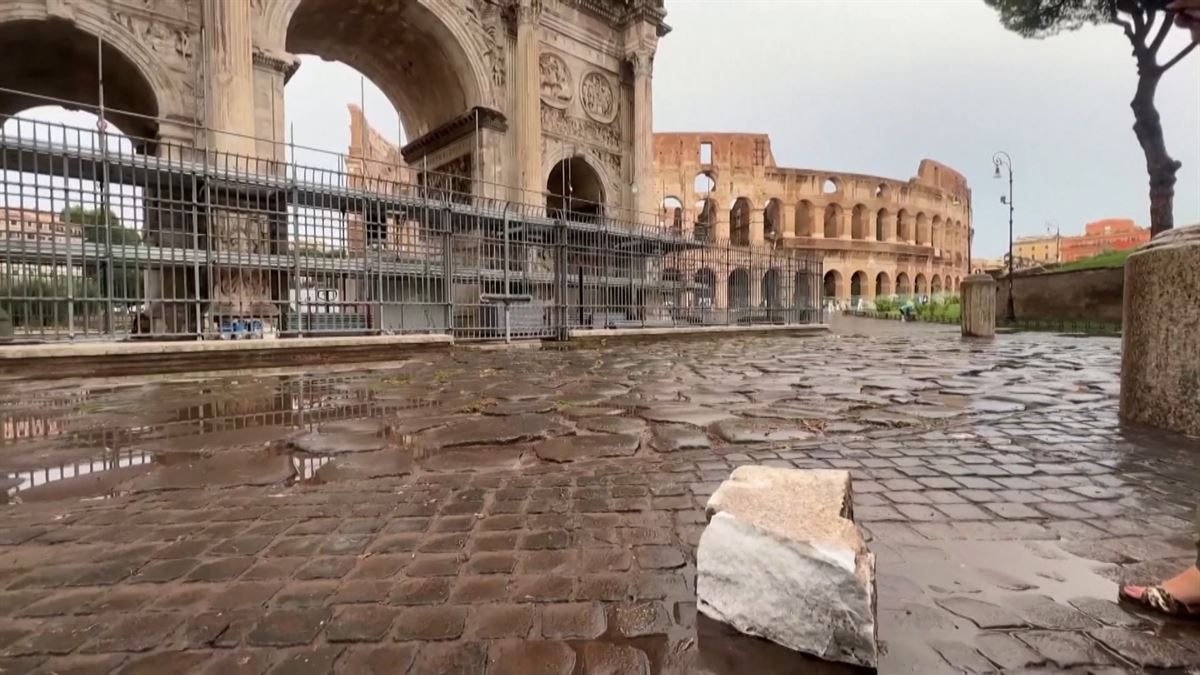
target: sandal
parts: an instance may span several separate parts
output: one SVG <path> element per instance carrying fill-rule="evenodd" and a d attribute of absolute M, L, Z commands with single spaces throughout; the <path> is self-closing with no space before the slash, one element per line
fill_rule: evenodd
<path fill-rule="evenodd" d="M 1122 586 L 1119 591 L 1118 597 L 1120 601 L 1133 604 L 1140 608 L 1165 616 L 1193 620 L 1200 620 L 1200 603 L 1194 604 L 1185 604 L 1177 600 L 1173 596 L 1160 586 Z M 1140 596 L 1130 593 L 1131 589 L 1142 588 Z"/>

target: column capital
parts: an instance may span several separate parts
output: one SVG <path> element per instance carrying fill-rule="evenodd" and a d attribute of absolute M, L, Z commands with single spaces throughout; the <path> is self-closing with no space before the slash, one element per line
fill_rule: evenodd
<path fill-rule="evenodd" d="M 518 24 L 531 25 L 537 25 L 540 21 L 543 6 L 541 0 L 519 0 L 516 6 L 516 11 Z"/>
<path fill-rule="evenodd" d="M 646 47 L 640 47 L 629 51 L 626 55 L 626 59 L 632 64 L 635 77 L 640 77 L 644 76 L 648 77 L 652 75 L 653 63 L 655 52 L 654 48 Z"/>

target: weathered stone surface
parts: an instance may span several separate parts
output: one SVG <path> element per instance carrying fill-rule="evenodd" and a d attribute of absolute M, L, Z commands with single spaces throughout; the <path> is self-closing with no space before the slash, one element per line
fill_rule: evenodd
<path fill-rule="evenodd" d="M 329 431 L 321 430 L 304 433 L 290 439 L 289 444 L 297 450 L 317 455 L 330 455 L 346 453 L 353 453 L 372 452 L 381 450 L 387 446 L 387 442 L 382 436 L 365 433 L 355 433 L 344 431 Z"/>
<path fill-rule="evenodd" d="M 156 472 L 138 477 L 125 485 L 126 489 L 135 492 L 201 488 L 213 486 L 241 486 L 272 485 L 284 482 L 294 475 L 294 470 L 289 456 L 259 451 L 228 452 L 205 458 L 169 464 Z"/>
<path fill-rule="evenodd" d="M 711 519 L 700 540 L 697 555 L 697 594 L 699 611 L 739 630 L 827 660 L 873 666 L 877 660 L 874 561 L 850 517 L 851 494 L 849 473 L 842 471 L 800 471 L 759 466 L 741 466 L 711 496 L 707 509 Z"/>
<path fill-rule="evenodd" d="M 660 406 L 656 406 L 641 413 L 642 417 L 653 422 L 681 423 L 704 427 L 724 419 L 732 418 L 733 414 L 717 409 L 691 405 L 665 404 Z"/>
<path fill-rule="evenodd" d="M 488 653 L 488 672 L 498 675 L 570 675 L 574 670 L 576 662 L 575 652 L 566 644 L 562 642 L 520 640 L 522 641 L 499 641 L 493 644 Z"/>
<path fill-rule="evenodd" d="M 717 422 L 713 428 L 718 436 L 731 443 L 751 443 L 796 441 L 803 440 L 813 437 L 812 433 L 800 427 L 794 422 L 787 420 L 749 419 L 730 419 Z"/>
<path fill-rule="evenodd" d="M 320 481 L 336 481 L 359 480 L 406 475 L 412 472 L 413 464 L 411 453 L 397 449 L 387 449 L 371 452 L 364 452 L 351 454 L 337 458 L 318 469 L 315 475 Z"/>
<path fill-rule="evenodd" d="M 538 440 L 550 436 L 563 434 L 569 431 L 564 425 L 553 416 L 533 414 L 496 417 L 487 417 L 456 422 L 441 428 L 419 434 L 415 440 L 419 446 L 435 448 L 475 445 L 495 445 Z"/>
<path fill-rule="evenodd" d="M 543 460 L 555 462 L 568 462 L 596 458 L 629 456 L 635 454 L 640 444 L 640 440 L 637 436 L 621 434 L 594 434 L 548 439 L 535 445 L 535 453 Z"/>
<path fill-rule="evenodd" d="M 1144 668 L 1156 668 L 1173 669 L 1200 666 L 1200 652 L 1191 651 L 1174 642 L 1163 637 L 1140 632 L 1110 628 L 1091 630 L 1090 635 L 1123 657 Z"/>
<path fill-rule="evenodd" d="M 620 434 L 630 434 L 635 435 L 641 433 L 647 426 L 646 422 L 640 418 L 619 416 L 595 416 L 582 418 L 575 424 L 582 429 L 599 433 Z"/>
<path fill-rule="evenodd" d="M 654 426 L 651 444 L 654 449 L 660 452 L 672 452 L 684 450 L 707 449 L 711 446 L 708 437 L 702 430 L 687 426 L 677 425 L 663 425 Z"/>

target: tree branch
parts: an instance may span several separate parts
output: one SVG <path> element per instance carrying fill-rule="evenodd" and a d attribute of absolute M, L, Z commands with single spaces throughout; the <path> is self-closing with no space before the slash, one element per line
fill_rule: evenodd
<path fill-rule="evenodd" d="M 1149 46 L 1149 50 L 1151 54 L 1157 54 L 1158 50 L 1173 26 L 1175 14 L 1169 11 L 1165 13 L 1163 21 L 1158 30 L 1158 32 Z"/>
<path fill-rule="evenodd" d="M 1174 66 L 1189 54 L 1193 50 L 1197 47 L 1199 43 L 1193 41 L 1183 49 L 1174 57 L 1169 60 L 1160 67 L 1160 72 L 1164 72 Z"/>
<path fill-rule="evenodd" d="M 1129 22 L 1119 18 L 1115 15 L 1109 20 L 1115 24 L 1121 26 L 1125 34 L 1131 42 L 1136 46 L 1136 36 L 1133 27 Z"/>
<path fill-rule="evenodd" d="M 1136 9 L 1130 12 L 1134 24 L 1136 37 L 1140 40 L 1144 39 L 1147 29 L 1142 12 Z"/>

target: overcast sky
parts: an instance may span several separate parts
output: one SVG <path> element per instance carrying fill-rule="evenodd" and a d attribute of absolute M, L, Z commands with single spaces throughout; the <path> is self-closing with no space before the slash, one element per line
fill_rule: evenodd
<path fill-rule="evenodd" d="M 654 72 L 654 128 L 659 131 L 695 130 L 770 133 L 775 157 L 780 166 L 848 171 L 905 179 L 915 174 L 920 158 L 934 158 L 966 174 L 974 193 L 977 256 L 999 257 L 1007 246 L 1007 208 L 998 203 L 1007 183 L 992 179 L 994 151 L 1008 150 L 1015 165 L 1016 235 L 1043 233 L 1050 222 L 1068 233 L 1081 232 L 1084 222 L 1109 217 L 1129 217 L 1148 225 L 1147 176 L 1128 105 L 1137 80 L 1128 42 L 1117 27 L 1093 27 L 1039 41 L 1026 40 L 1003 29 L 995 13 L 980 0 L 667 0 L 668 22 L 674 29 L 660 44 Z M 346 65 L 306 57 L 286 89 L 286 115 L 296 142 L 341 154 L 349 144 L 347 104 L 360 102 L 360 76 Z M 1169 150 L 1184 165 L 1177 178 L 1176 224 L 1200 223 L 1200 53 L 1199 49 L 1166 75 L 1157 96 Z M 401 136 L 397 115 L 381 92 L 368 81 L 363 98 L 370 123 L 394 141 Z M 337 168 L 337 156 L 298 153 L 302 162 Z M 1185 33 L 1175 29 L 1162 52 L 1173 54 L 1184 45 Z"/>

